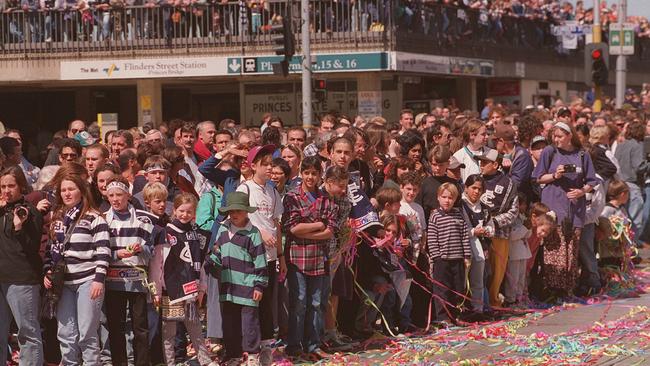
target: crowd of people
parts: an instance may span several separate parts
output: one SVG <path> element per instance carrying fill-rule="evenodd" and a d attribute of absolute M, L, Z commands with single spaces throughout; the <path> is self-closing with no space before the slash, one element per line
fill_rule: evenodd
<path fill-rule="evenodd" d="M 265 33 L 285 16 L 292 19 L 295 29 L 299 29 L 299 3 L 289 4 L 264 0 L 240 0 L 236 2 L 200 0 L 1 0 L 0 11 L 6 14 L 2 34 L 5 43 L 27 42 L 127 40 L 190 37 L 215 37 L 231 35 L 252 36 Z M 327 1 L 311 4 L 312 30 L 316 32 L 349 31 L 383 31 L 393 18 L 398 26 L 409 31 L 445 36 L 450 42 L 476 34 L 476 39 L 499 41 L 510 40 L 520 46 L 536 47 L 551 44 L 555 38 L 550 27 L 574 20 L 581 24 L 593 24 L 594 9 L 580 0 L 574 6 L 570 1 L 548 0 L 448 0 L 426 1 L 403 0 L 395 1 L 363 0 L 358 1 Z M 606 33 L 608 26 L 618 20 L 617 4 L 601 1 L 601 21 Z M 641 16 L 629 16 L 628 21 L 636 25 L 637 37 L 650 37 L 650 27 L 646 18 Z"/>
<path fill-rule="evenodd" d="M 612 279 L 631 279 L 637 248 L 648 241 L 650 205 L 643 140 L 649 129 L 637 109 L 592 111 L 580 98 L 565 104 L 560 100 L 550 109 L 530 106 L 521 111 L 509 111 L 488 98 L 481 113 L 441 107 L 420 115 L 403 109 L 398 122 L 330 114 L 322 116 L 316 128 L 286 127 L 280 118 L 265 114 L 260 127 L 241 127 L 232 119 L 196 123 L 180 120 L 99 134 L 96 126 L 76 119 L 50 144 L 44 167 L 38 168 L 24 158 L 20 131 L 8 129 L 1 138 L 0 216 L 0 360 L 27 365 L 58 364 L 173 365 L 195 355 L 201 365 L 269 364 L 281 354 L 294 360 L 317 361 L 334 352 L 353 350 L 359 341 L 380 334 L 390 337 L 485 320 L 545 303 L 606 294 Z"/>

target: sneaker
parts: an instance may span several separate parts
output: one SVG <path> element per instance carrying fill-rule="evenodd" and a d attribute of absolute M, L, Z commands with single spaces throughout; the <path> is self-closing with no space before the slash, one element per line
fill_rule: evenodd
<path fill-rule="evenodd" d="M 313 363 L 318 362 L 329 357 L 329 354 L 326 353 L 319 348 L 318 348 L 311 352 L 305 353 L 304 352 L 302 359 L 305 361 Z"/>
<path fill-rule="evenodd" d="M 263 366 L 270 366 L 273 362 L 273 351 L 272 349 L 267 347 L 263 347 L 260 352 L 258 356 L 259 364 Z"/>
<path fill-rule="evenodd" d="M 333 353 L 336 352 L 341 352 L 350 351 L 354 348 L 352 344 L 342 342 L 338 337 L 334 336 L 322 341 L 322 347 L 325 351 Z"/>

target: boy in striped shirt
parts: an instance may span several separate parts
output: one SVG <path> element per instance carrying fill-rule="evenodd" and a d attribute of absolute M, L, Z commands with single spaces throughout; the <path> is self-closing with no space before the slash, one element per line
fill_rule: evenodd
<path fill-rule="evenodd" d="M 427 237 L 427 249 L 432 270 L 432 278 L 441 284 L 434 284 L 434 292 L 436 296 L 435 308 L 437 321 L 444 324 L 455 320 L 458 312 L 457 306 L 462 301 L 457 294 L 464 293 L 465 281 L 465 269 L 470 265 L 471 253 L 468 227 L 459 208 L 453 206 L 460 193 L 455 184 L 449 183 L 444 183 L 437 189 L 437 195 L 440 207 L 434 210 L 430 216 Z"/>

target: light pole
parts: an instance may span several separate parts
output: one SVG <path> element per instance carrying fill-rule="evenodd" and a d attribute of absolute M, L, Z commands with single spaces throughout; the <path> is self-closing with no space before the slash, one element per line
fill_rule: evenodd
<path fill-rule="evenodd" d="M 312 126 L 312 81 L 310 43 L 310 29 L 309 6 L 309 0 L 301 0 L 301 34 L 302 40 L 301 44 L 302 54 L 302 120 L 303 128 L 309 133 Z"/>
<path fill-rule="evenodd" d="M 626 56 L 622 54 L 622 50 L 624 42 L 623 24 L 625 23 L 627 14 L 627 0 L 619 0 L 619 6 L 618 23 L 620 26 L 621 51 L 617 57 L 616 66 L 616 108 L 619 109 L 623 107 L 626 84 L 626 74 L 627 70 L 626 63 Z"/>

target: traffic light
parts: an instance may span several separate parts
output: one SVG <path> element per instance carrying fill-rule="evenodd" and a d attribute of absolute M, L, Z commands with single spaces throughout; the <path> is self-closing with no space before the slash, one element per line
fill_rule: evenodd
<path fill-rule="evenodd" d="M 280 24 L 271 25 L 271 39 L 273 43 L 273 50 L 276 55 L 283 55 L 284 59 L 278 64 L 273 64 L 274 72 L 279 71 L 285 76 L 288 75 L 290 59 L 295 55 L 295 39 L 289 22 L 283 18 Z"/>
<path fill-rule="evenodd" d="M 584 60 L 585 64 L 585 83 L 590 86 L 603 86 L 608 83 L 609 53 L 607 44 L 603 43 L 593 43 L 591 44 L 587 44 L 585 48 L 585 56 Z"/>
<path fill-rule="evenodd" d="M 316 99 L 321 101 L 326 99 L 327 85 L 326 80 L 322 79 L 315 79 L 313 85 L 314 94 L 315 98 Z"/>
<path fill-rule="evenodd" d="M 608 71 L 607 66 L 604 60 L 604 52 L 600 49 L 596 49 L 591 52 L 592 64 L 592 80 L 595 86 L 603 86 L 607 84 L 608 80 Z"/>

